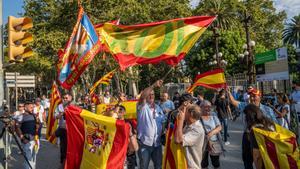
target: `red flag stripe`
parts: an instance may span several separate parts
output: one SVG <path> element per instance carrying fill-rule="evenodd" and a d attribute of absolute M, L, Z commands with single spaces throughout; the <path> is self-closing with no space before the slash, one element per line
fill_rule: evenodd
<path fill-rule="evenodd" d="M 199 79 L 203 77 L 215 74 L 220 73 L 224 73 L 224 70 L 222 69 L 215 69 L 198 75 L 196 76 L 194 82 L 195 82 Z"/>
<path fill-rule="evenodd" d="M 298 169 L 297 163 L 294 158 L 289 155 L 287 155 L 287 157 L 289 165 L 289 169 Z"/>
<path fill-rule="evenodd" d="M 269 157 L 272 162 L 274 169 L 280 169 L 279 161 L 278 161 L 276 149 L 275 144 L 266 137 L 264 137 L 266 149 Z"/>
<path fill-rule="evenodd" d="M 174 131 L 173 129 L 169 127 L 167 135 L 168 137 L 166 148 L 167 149 L 166 152 L 166 158 L 164 166 L 164 169 L 167 169 L 167 166 L 168 162 L 171 168 L 172 169 L 176 169 L 176 164 L 173 154 L 171 150 L 170 144 L 172 140 L 173 131 Z"/>
<path fill-rule="evenodd" d="M 113 142 L 112 148 L 108 159 L 106 168 L 109 169 L 113 168 L 116 169 L 123 169 L 124 165 L 125 158 L 127 151 L 128 140 L 129 136 L 129 130 L 130 128 L 128 124 L 124 126 L 125 121 L 119 120 L 117 120 L 116 123 L 116 129 L 117 129 Z"/>

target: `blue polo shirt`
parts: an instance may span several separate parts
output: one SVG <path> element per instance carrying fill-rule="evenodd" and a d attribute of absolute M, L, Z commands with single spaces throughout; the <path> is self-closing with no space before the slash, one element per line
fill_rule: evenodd
<path fill-rule="evenodd" d="M 161 145 L 161 137 L 163 126 L 166 121 L 166 117 L 163 112 L 160 106 L 156 105 L 151 108 L 151 106 L 147 103 L 143 104 L 137 105 L 137 130 L 138 138 L 144 145 L 157 147 L 157 146 Z"/>
<path fill-rule="evenodd" d="M 165 111 L 166 109 L 173 110 L 175 109 L 174 103 L 172 101 L 168 100 L 162 103 L 162 102 L 159 103 L 162 110 Z"/>
<path fill-rule="evenodd" d="M 278 122 L 275 115 L 274 111 L 268 106 L 262 104 L 261 103 L 259 107 L 260 109 L 266 117 L 267 117 L 273 121 L 277 123 L 278 123 Z M 242 112 L 243 112 L 245 108 L 249 103 L 245 102 L 239 102 L 238 107 L 238 109 Z"/>

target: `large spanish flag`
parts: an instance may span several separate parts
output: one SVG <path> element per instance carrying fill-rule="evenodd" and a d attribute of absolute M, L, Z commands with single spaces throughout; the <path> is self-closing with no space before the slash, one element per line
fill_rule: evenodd
<path fill-rule="evenodd" d="M 114 75 L 116 70 L 115 69 L 110 72 L 106 74 L 102 77 L 96 82 L 94 84 L 89 90 L 89 94 L 92 95 L 95 91 L 98 85 L 101 84 L 109 85 L 110 82 Z"/>
<path fill-rule="evenodd" d="M 170 124 L 167 131 L 166 144 L 164 151 L 163 158 L 163 164 L 162 169 L 187 169 L 187 165 L 183 147 L 182 146 L 181 144 L 176 144 L 175 141 L 175 136 L 176 126 L 177 126 L 175 121 L 175 126 L 174 124 Z"/>
<path fill-rule="evenodd" d="M 54 134 L 58 126 L 58 120 L 54 117 L 55 111 L 58 105 L 62 102 L 60 94 L 57 86 L 55 82 L 54 82 L 52 86 L 51 94 L 50 105 L 48 115 L 47 123 L 46 138 L 50 143 L 54 144 L 56 143 L 56 139 L 55 134 Z"/>
<path fill-rule="evenodd" d="M 120 105 L 124 106 L 126 110 L 125 119 L 136 119 L 137 117 L 137 106 L 138 100 L 131 100 L 129 101 L 125 101 L 120 103 Z M 106 110 L 111 108 L 115 106 L 118 103 L 112 103 L 108 104 L 98 104 L 97 106 L 96 113 L 99 114 L 103 114 Z"/>
<path fill-rule="evenodd" d="M 65 167 L 65 169 L 123 169 L 126 155 L 129 137 L 129 132 L 130 126 L 123 120 L 117 120 L 111 117 L 107 117 L 102 115 L 98 115 L 88 111 L 72 105 L 71 105 L 66 108 L 65 112 L 66 117 L 67 137 L 68 142 L 67 149 L 67 157 Z"/>
<path fill-rule="evenodd" d="M 217 17 L 213 16 L 194 16 L 196 17 L 180 18 L 171 20 L 135 25 L 122 25 L 115 23 L 106 23 L 103 25 L 99 25 L 96 29 L 101 38 L 102 44 L 104 44 L 120 65 L 121 70 L 124 70 L 125 68 L 139 64 L 144 64 L 157 63 L 163 61 L 171 65 L 176 65 L 185 56 L 202 34 L 213 21 Z"/>
<path fill-rule="evenodd" d="M 275 124 L 276 131 L 268 131 L 257 128 L 253 129 L 259 148 L 260 152 L 262 156 L 265 167 L 265 168 L 269 169 L 299 169 L 300 167 L 300 156 L 295 134 L 285 128 Z"/>
<path fill-rule="evenodd" d="M 187 90 L 190 94 L 197 86 L 202 86 L 208 88 L 215 89 L 222 88 L 226 87 L 226 82 L 225 78 L 224 71 L 223 69 L 214 69 L 216 70 L 209 71 L 202 74 L 197 75 L 194 81 L 194 85 L 193 83 Z"/>
<path fill-rule="evenodd" d="M 100 51 L 101 45 L 100 40 L 97 34 L 93 25 L 85 12 L 84 12 L 82 7 L 80 7 L 76 24 L 64 50 L 58 52 L 59 58 L 57 66 L 58 76 L 58 80 L 63 88 L 68 89 L 68 90 L 72 87 L 83 72 L 93 59 L 96 54 Z"/>

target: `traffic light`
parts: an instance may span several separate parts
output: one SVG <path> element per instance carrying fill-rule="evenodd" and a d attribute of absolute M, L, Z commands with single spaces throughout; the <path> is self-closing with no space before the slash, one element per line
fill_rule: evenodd
<path fill-rule="evenodd" d="M 21 62 L 25 59 L 33 55 L 33 52 L 31 48 L 27 46 L 28 44 L 29 43 L 33 41 L 33 38 L 31 33 L 25 31 L 33 27 L 33 23 L 31 18 L 27 17 L 17 18 L 10 16 L 8 18 L 8 51 L 9 61 L 12 62 Z"/>

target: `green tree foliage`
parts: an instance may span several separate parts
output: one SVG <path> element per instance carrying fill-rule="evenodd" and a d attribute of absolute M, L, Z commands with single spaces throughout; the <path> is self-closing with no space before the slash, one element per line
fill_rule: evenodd
<path fill-rule="evenodd" d="M 242 46 L 246 41 L 245 25 L 244 24 L 245 15 L 250 17 L 250 38 L 256 42 L 256 46 L 253 52 L 258 53 L 279 47 L 281 47 L 281 33 L 284 27 L 283 23 L 286 16 L 285 12 L 276 12 L 276 11 L 271 0 L 249 0 L 240 2 L 239 0 L 202 0 L 196 8 L 193 14 L 210 15 L 218 15 L 218 17 L 214 23 L 214 26 L 218 27 L 220 32 L 219 43 L 219 51 L 223 53 L 223 57 L 228 63 L 225 71 L 229 74 L 241 73 L 246 70 L 245 63 L 238 57 L 239 53 L 244 53 Z M 190 72 L 188 73 L 194 77 L 199 72 L 203 72 L 215 68 L 208 65 L 209 61 L 213 61 L 213 55 L 215 52 L 214 46 L 215 42 L 214 41 L 211 26 L 200 39 L 186 58 Z"/>
<path fill-rule="evenodd" d="M 298 48 L 300 48 L 300 13 L 298 16 L 294 16 L 291 20 L 291 22 L 286 25 L 286 27 L 283 32 L 283 39 L 285 44 L 289 44 L 294 45 Z"/>
<path fill-rule="evenodd" d="M 196 15 L 218 15 L 218 18 L 213 25 L 219 28 L 220 35 L 219 46 L 224 57 L 228 62 L 227 73 L 232 74 L 244 71 L 244 67 L 237 55 L 243 52 L 242 46 L 245 42 L 245 34 L 243 22 L 244 12 L 251 14 L 250 30 L 251 32 L 251 39 L 256 41 L 256 45 L 255 52 L 261 52 L 281 46 L 281 33 L 283 29 L 283 22 L 286 16 L 284 12 L 276 12 L 271 0 L 249 0 L 243 3 L 238 0 L 202 0 L 196 8 L 192 8 L 188 0 L 91 0 L 86 1 L 82 1 L 82 5 L 94 24 L 120 19 L 121 24 L 137 24 L 165 20 Z M 10 69 L 28 73 L 33 72 L 41 76 L 45 84 L 49 85 L 55 77 L 56 71 L 54 66 L 57 60 L 57 51 L 63 48 L 71 34 L 73 28 L 77 19 L 78 6 L 77 1 L 71 0 L 24 0 L 24 16 L 32 17 L 34 22 L 34 28 L 31 30 L 34 35 L 34 40 L 33 47 L 36 53 L 35 56 L 23 63 L 11 67 Z M 185 60 L 187 65 L 187 71 L 181 66 L 176 67 L 174 72 L 166 80 L 166 82 L 181 82 L 184 76 L 189 76 L 193 78 L 198 72 L 204 72 L 213 68 L 207 64 L 213 60 L 212 56 L 214 52 L 211 27 L 200 38 Z M 119 86 L 120 90 L 126 90 L 130 78 L 137 81 L 140 89 L 142 89 L 151 83 L 156 79 L 161 78 L 170 69 L 169 65 L 161 63 L 156 65 L 143 65 L 133 67 L 133 74 L 129 74 L 128 71 L 119 73 L 115 80 L 114 85 Z M 118 66 L 114 59 L 108 53 L 106 59 L 102 59 L 102 53 L 97 55 L 88 68 L 81 77 L 77 86 L 81 86 L 89 87 L 104 74 Z"/>

